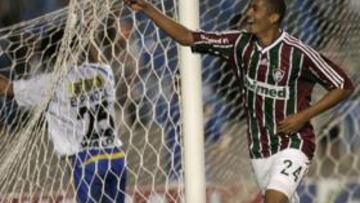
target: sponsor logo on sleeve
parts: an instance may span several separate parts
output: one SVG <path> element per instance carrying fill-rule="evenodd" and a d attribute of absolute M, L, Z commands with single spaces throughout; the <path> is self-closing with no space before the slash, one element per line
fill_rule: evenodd
<path fill-rule="evenodd" d="M 200 36 L 201 40 L 206 41 L 210 43 L 217 44 L 229 44 L 229 39 L 225 38 L 212 38 L 204 34 L 201 34 Z"/>

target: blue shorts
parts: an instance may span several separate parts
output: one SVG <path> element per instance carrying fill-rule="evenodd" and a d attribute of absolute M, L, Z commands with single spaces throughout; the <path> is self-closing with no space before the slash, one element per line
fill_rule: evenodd
<path fill-rule="evenodd" d="M 125 202 L 126 177 L 125 156 L 119 147 L 111 147 L 113 148 L 87 150 L 80 152 L 73 156 L 73 175 L 76 194 L 77 202 L 82 203 L 100 203 L 98 202 L 107 203 L 121 203 Z"/>

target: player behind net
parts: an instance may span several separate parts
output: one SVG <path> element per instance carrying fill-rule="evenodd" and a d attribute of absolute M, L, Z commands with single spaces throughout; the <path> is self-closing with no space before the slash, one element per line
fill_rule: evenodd
<path fill-rule="evenodd" d="M 298 202 L 296 189 L 308 168 L 313 157 L 315 148 L 315 135 L 310 120 L 343 100 L 353 91 L 353 85 L 349 78 L 338 66 L 316 51 L 291 35 L 281 28 L 281 24 L 286 12 L 286 6 L 284 0 L 251 0 L 246 15 L 246 30 L 220 33 L 198 32 L 192 31 L 177 23 L 165 16 L 150 4 L 143 0 L 124 0 L 126 4 L 137 11 L 142 11 L 162 29 L 182 45 L 191 46 L 194 52 L 213 54 L 223 58 L 233 67 L 243 87 L 238 90 L 244 92 L 245 108 L 247 112 L 249 151 L 251 161 L 257 181 L 264 195 L 266 203 Z M 311 92 L 317 82 L 327 89 L 328 93 L 315 103 L 311 104 Z"/>
<path fill-rule="evenodd" d="M 52 95 L 47 104 L 45 115 L 48 127 L 48 133 L 53 143 L 55 150 L 59 155 L 70 159 L 72 167 L 72 173 L 77 202 L 114 202 L 123 203 L 125 195 L 126 177 L 125 155 L 121 148 L 122 144 L 115 130 L 114 104 L 115 100 L 115 84 L 113 72 L 110 66 L 102 62 L 103 57 L 96 44 L 87 45 L 83 54 L 83 61 L 77 65 L 67 67 L 66 73 L 58 82 L 54 73 L 44 73 L 26 80 L 11 81 L 0 74 L 0 92 L 6 95 L 9 99 L 14 98 L 18 105 L 30 108 L 35 108 L 44 102 L 48 95 Z M 50 35 L 48 40 L 51 44 L 45 43 L 43 53 L 49 60 L 55 60 L 63 34 L 62 30 Z M 57 82 L 53 91 L 51 89 L 53 82 Z"/>

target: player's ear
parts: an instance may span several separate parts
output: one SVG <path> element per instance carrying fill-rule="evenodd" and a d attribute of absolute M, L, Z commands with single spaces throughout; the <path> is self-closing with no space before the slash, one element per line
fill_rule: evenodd
<path fill-rule="evenodd" d="M 270 16 L 270 22 L 274 24 L 278 23 L 280 19 L 280 15 L 277 13 L 272 13 Z"/>

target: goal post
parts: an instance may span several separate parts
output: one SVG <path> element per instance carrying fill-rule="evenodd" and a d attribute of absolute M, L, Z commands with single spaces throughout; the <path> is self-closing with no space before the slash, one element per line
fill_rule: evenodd
<path fill-rule="evenodd" d="M 186 202 L 193 202 L 206 203 L 205 168 L 205 154 L 203 120 L 201 85 L 202 87 L 201 74 L 201 61 L 199 56 L 192 54 L 189 48 L 180 47 L 180 63 L 181 81 L 183 112 L 183 127 L 184 149 L 184 159 L 185 191 L 185 198 Z M 199 0 L 183 0 L 179 2 L 179 21 L 181 24 L 194 30 L 199 29 Z"/>

